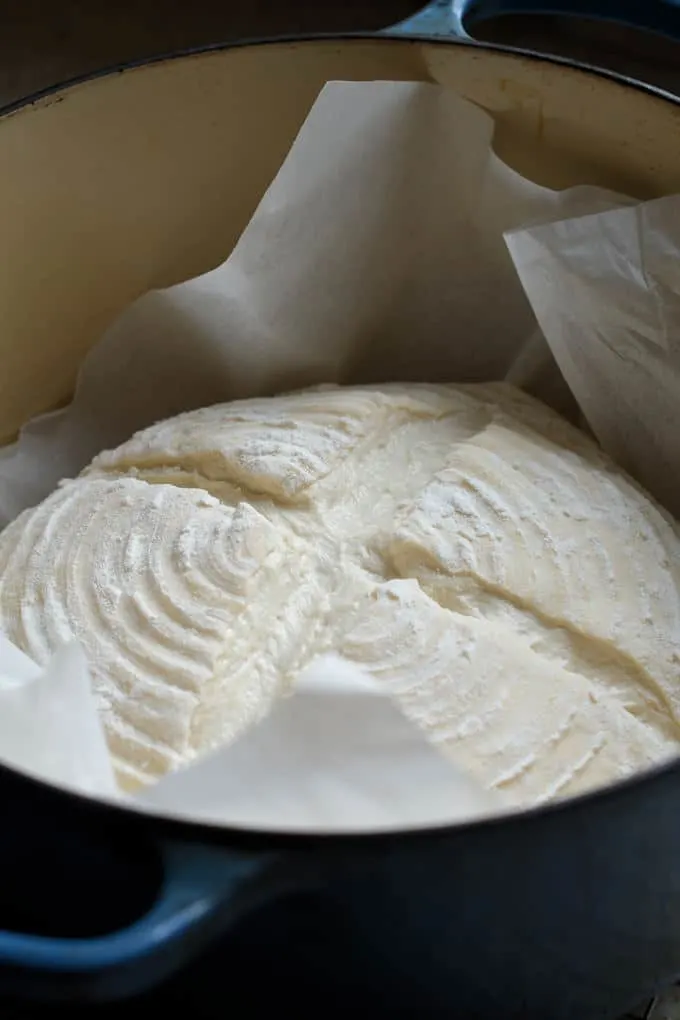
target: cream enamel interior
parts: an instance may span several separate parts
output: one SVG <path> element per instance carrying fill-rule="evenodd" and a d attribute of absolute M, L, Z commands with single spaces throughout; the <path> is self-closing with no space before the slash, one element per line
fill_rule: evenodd
<path fill-rule="evenodd" d="M 590 182 L 647 198 L 680 190 L 680 107 L 669 100 L 581 70 L 510 54 L 454 45 L 357 39 L 250 46 L 169 60 L 82 83 L 5 116 L 0 122 L 0 282 L 2 387 L 0 405 L 0 436 L 10 438 L 29 416 L 68 400 L 81 359 L 109 322 L 128 303 L 148 288 L 168 285 L 211 268 L 226 257 L 278 167 L 322 85 L 328 80 L 400 79 L 437 81 L 486 108 L 497 119 L 496 149 L 504 159 L 526 175 L 555 188 Z"/>

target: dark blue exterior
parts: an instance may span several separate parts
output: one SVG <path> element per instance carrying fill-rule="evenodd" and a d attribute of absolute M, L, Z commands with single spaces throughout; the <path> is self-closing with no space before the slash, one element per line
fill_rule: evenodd
<path fill-rule="evenodd" d="M 587 18 L 610 22 L 660 34 L 676 40 L 680 39 L 680 0 L 431 0 L 422 10 L 396 28 L 407 35 L 426 35 L 441 39 L 454 37 L 466 40 L 475 35 L 475 26 L 488 19 L 513 15 L 548 15 Z"/>
<path fill-rule="evenodd" d="M 266 836 L 160 822 L 56 792 L 6 770 L 0 774 L 4 837 L 0 843 L 0 873 L 12 879 L 3 883 L 0 922 L 5 927 L 58 938 L 67 951 L 80 936 L 96 947 L 110 942 L 108 934 L 147 913 L 162 887 L 160 846 L 172 836 L 196 847 L 196 880 L 206 875 L 200 854 L 221 855 L 235 879 L 228 888 L 218 883 L 217 908 L 148 952 L 104 966 L 79 969 L 77 959 L 60 968 L 0 967 L 0 988 L 24 996 L 96 1002 L 134 994 L 175 971 L 212 941 L 217 947 L 185 976 L 164 987 L 159 996 L 188 994 L 202 1017 L 223 1011 L 225 986 L 244 996 L 259 967 L 260 978 L 248 993 L 251 1006 L 270 995 L 276 974 L 278 1003 L 301 1006 L 299 979 L 337 1003 L 351 993 L 388 1015 L 536 1018 L 613 1018 L 680 974 L 680 764 L 676 764 L 600 794 L 507 819 L 448 830 L 358 838 Z M 295 942 L 301 911 L 308 919 L 305 942 Z M 216 993 L 193 1002 L 208 986 Z"/>

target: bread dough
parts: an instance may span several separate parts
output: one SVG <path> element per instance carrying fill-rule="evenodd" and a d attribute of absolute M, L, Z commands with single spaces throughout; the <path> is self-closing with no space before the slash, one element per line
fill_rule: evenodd
<path fill-rule="evenodd" d="M 586 437 L 539 403 L 507 385 L 398 385 L 321 389 L 200 409 L 152 426 L 115 450 L 100 454 L 81 477 L 65 483 L 39 507 L 25 512 L 0 535 L 0 625 L 10 639 L 41 664 L 71 635 L 85 647 L 119 782 L 130 790 L 233 738 L 263 715 L 313 657 L 332 651 L 366 668 L 449 756 L 512 805 L 533 804 L 607 783 L 677 753 L 680 742 L 680 595 L 680 541 L 675 524 Z"/>

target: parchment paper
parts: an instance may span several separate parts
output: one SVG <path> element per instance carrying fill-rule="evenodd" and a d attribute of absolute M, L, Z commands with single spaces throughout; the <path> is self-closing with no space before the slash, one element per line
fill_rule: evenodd
<path fill-rule="evenodd" d="M 552 351 L 593 432 L 604 448 L 675 516 L 680 518 L 680 197 L 673 196 L 507 234 L 507 244 L 525 290 Z"/>
<path fill-rule="evenodd" d="M 464 382 L 507 377 L 573 415 L 576 406 L 543 340 L 502 238 L 505 230 L 613 207 L 626 199 L 601 190 L 582 186 L 560 194 L 531 183 L 500 161 L 492 151 L 493 122 L 486 113 L 440 86 L 408 82 L 330 83 L 321 93 L 280 170 L 230 257 L 212 273 L 140 298 L 110 328 L 85 361 L 73 404 L 65 411 L 38 419 L 25 427 L 19 444 L 0 453 L 0 524 L 44 498 L 62 478 L 77 474 L 99 450 L 119 444 L 137 429 L 167 416 L 211 403 L 322 382 L 450 379 Z"/>
<path fill-rule="evenodd" d="M 97 453 L 159 418 L 213 402 L 323 382 L 510 379 L 576 418 L 579 405 L 602 441 L 633 469 L 652 429 L 649 404 L 634 398 L 634 374 L 618 365 L 616 397 L 625 390 L 622 425 L 610 382 L 612 361 L 633 365 L 653 350 L 659 372 L 673 357 L 670 267 L 675 221 L 645 233 L 644 259 L 632 223 L 648 222 L 652 207 L 586 185 L 560 193 L 536 186 L 502 163 L 492 151 L 493 124 L 488 115 L 444 89 L 423 83 L 333 83 L 324 88 L 284 163 L 234 250 L 222 266 L 196 280 L 142 297 L 115 322 L 86 359 L 72 406 L 28 424 L 16 445 L 0 454 L 0 517 L 6 521 L 47 495 L 61 478 L 74 475 Z M 294 697 L 277 705 L 267 720 L 231 746 L 157 785 L 136 801 L 137 807 L 187 817 L 270 827 L 375 827 L 452 820 L 497 809 L 413 730 L 396 708 L 342 663 L 323 661 L 301 679 Z M 90 780 L 83 780 L 79 752 L 57 772 L 56 760 L 70 750 L 55 738 L 53 749 L 25 762 L 34 700 L 28 683 L 14 715 L 15 738 L 5 742 L 0 728 L 0 755 L 53 781 L 79 782 L 87 792 L 108 796 L 104 774 L 93 760 Z M 60 691 L 58 705 L 97 724 L 85 682 Z M 656 442 L 645 466 L 644 482 L 657 493 Z M 12 676 L 13 664 L 0 647 L 0 671 Z M 669 380 L 666 424 L 674 423 Z M 666 470 L 674 452 L 664 445 Z M 603 222 L 611 226 L 592 243 Z"/>
<path fill-rule="evenodd" d="M 227 750 L 209 755 L 194 767 L 170 775 L 137 798 L 140 805 L 165 815 L 186 816 L 186 805 L 191 805 L 191 818 L 212 823 L 224 823 L 227 810 L 229 823 L 250 828 L 272 828 L 289 831 L 373 831 L 449 823 L 496 814 L 505 806 L 502 797 L 487 791 L 438 752 L 380 689 L 376 682 L 350 662 L 328 654 L 312 662 L 298 677 L 294 696 L 282 699 L 261 724 Z"/>
<path fill-rule="evenodd" d="M 84 654 L 76 643 L 62 646 L 42 670 L 0 633 L 0 761 L 20 769 L 28 774 L 83 793 L 111 797 L 116 795 L 116 785 L 102 727 L 99 721 Z"/>

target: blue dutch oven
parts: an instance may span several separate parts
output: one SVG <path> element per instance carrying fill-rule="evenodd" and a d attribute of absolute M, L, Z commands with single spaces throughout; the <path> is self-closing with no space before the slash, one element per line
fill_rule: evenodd
<path fill-rule="evenodd" d="M 352 836 L 239 831 L 150 816 L 68 794 L 4 768 L 0 769 L 0 989 L 45 1000 L 101 1002 L 130 996 L 159 984 L 252 916 L 272 919 L 269 904 L 295 899 L 325 904 L 320 914 L 346 933 L 345 949 L 326 967 L 351 987 L 350 966 L 363 966 L 387 1015 L 595 1019 L 616 1015 L 680 974 L 680 764 L 679 760 L 599 793 L 497 820 L 438 829 Z M 0 435 L 10 437 L 29 416 L 68 399 L 79 362 L 108 323 L 139 293 L 201 273 L 225 258 L 280 164 L 321 86 L 329 79 L 419 79 L 441 82 L 489 110 L 496 120 L 496 149 L 516 169 L 551 187 L 596 183 L 644 198 L 680 191 L 680 108 L 673 98 L 637 84 L 558 60 L 469 42 L 478 21 L 506 12 L 582 13 L 680 37 L 680 10 L 673 2 L 655 2 L 454 0 L 433 3 L 410 19 L 380 33 L 323 36 L 326 3 L 314 38 L 220 46 L 107 73 L 50 92 L 10 110 L 0 119 L 0 364 Z M 237 979 L 239 953 L 225 950 L 219 960 L 227 992 Z M 258 982 L 281 980 L 274 960 L 264 957 Z M 333 993 L 317 1008 L 333 1012 Z"/>

